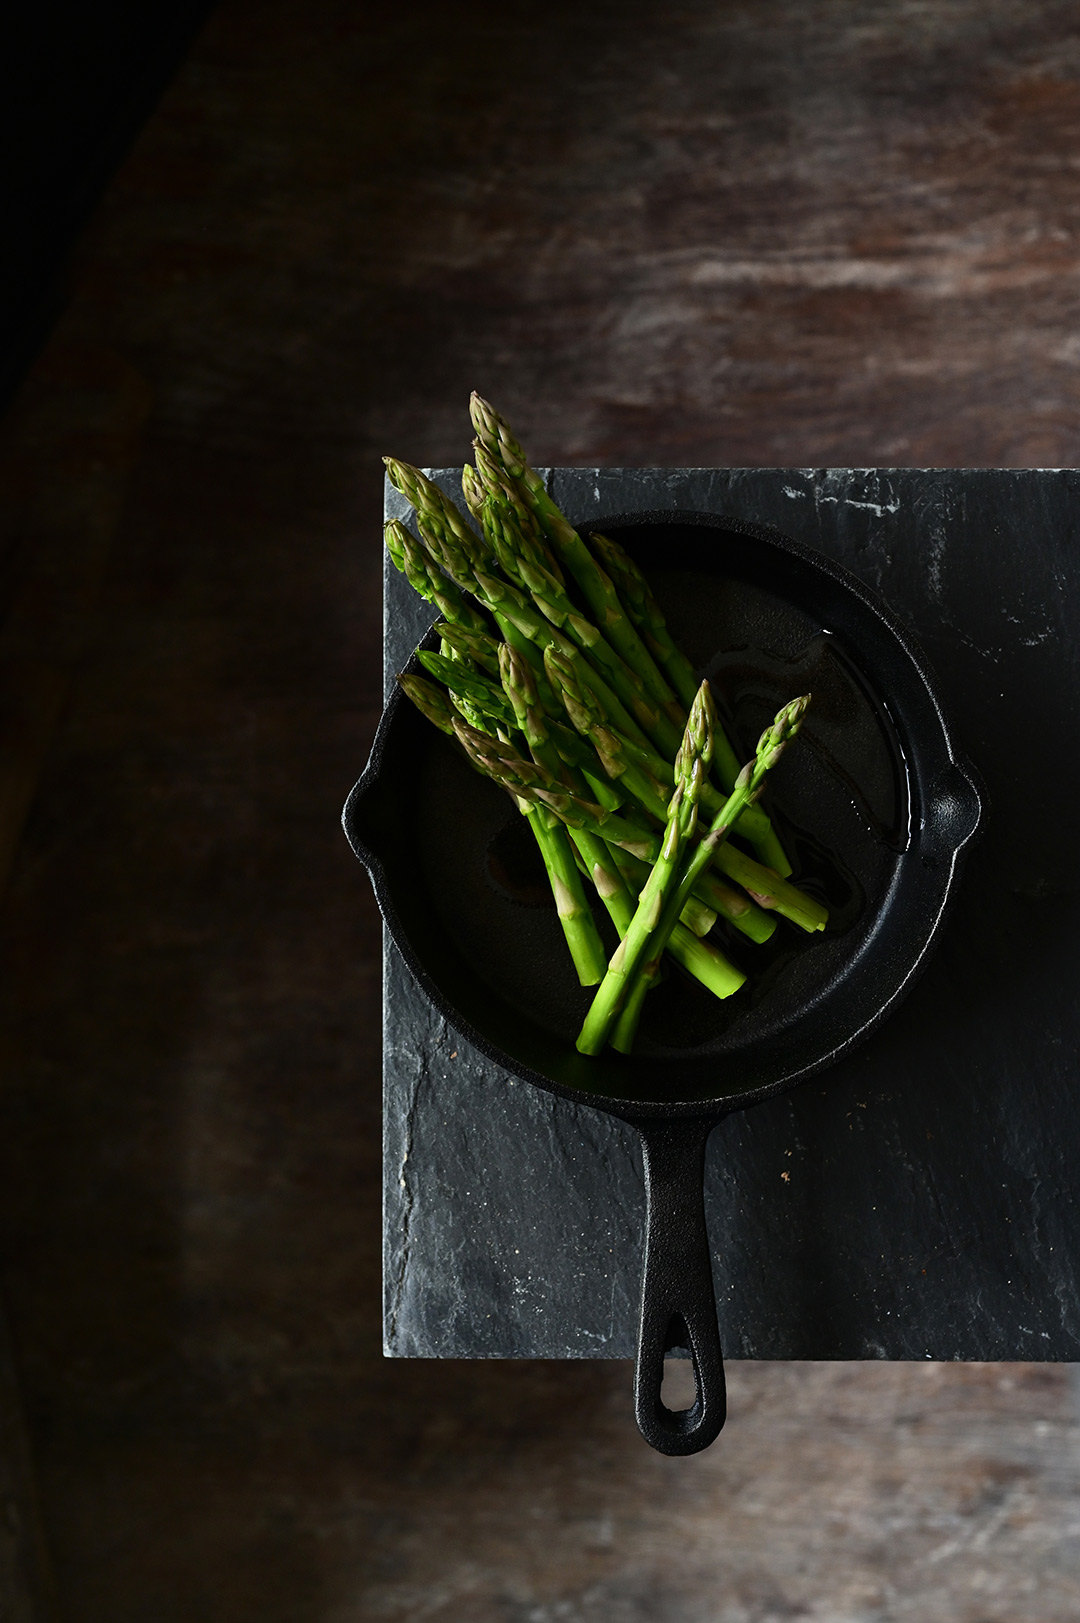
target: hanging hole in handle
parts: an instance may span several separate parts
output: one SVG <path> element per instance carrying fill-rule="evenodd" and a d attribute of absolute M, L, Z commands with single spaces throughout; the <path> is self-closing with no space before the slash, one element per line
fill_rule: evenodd
<path fill-rule="evenodd" d="M 692 1357 L 668 1357 L 664 1361 L 664 1373 L 661 1389 L 661 1402 L 668 1412 L 677 1415 L 689 1413 L 699 1402 L 698 1381 Z"/>
<path fill-rule="evenodd" d="M 682 1416 L 700 1408 L 701 1396 L 697 1368 L 693 1356 L 690 1336 L 683 1315 L 673 1314 L 665 1338 L 665 1355 L 660 1395 L 661 1404 L 671 1414 Z"/>

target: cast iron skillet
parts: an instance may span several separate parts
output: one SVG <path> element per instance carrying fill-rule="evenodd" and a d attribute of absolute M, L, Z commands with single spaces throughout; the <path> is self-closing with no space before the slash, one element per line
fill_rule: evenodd
<path fill-rule="evenodd" d="M 829 902 L 830 926 L 810 937 L 782 922 L 766 948 L 730 935 L 731 950 L 751 977 L 735 997 L 721 1004 L 676 970 L 650 996 L 633 1056 L 582 1057 L 573 1044 L 591 994 L 577 986 L 531 856 L 527 830 L 508 797 L 474 773 L 398 692 L 386 707 L 366 771 L 349 796 L 342 819 L 353 850 L 366 865 L 391 935 L 418 981 L 444 1017 L 488 1058 L 524 1081 L 632 1122 L 643 1140 L 647 1222 L 635 1398 L 639 1426 L 648 1443 L 668 1454 L 690 1454 L 710 1444 L 725 1422 L 725 1387 L 702 1190 L 705 1148 L 710 1129 L 729 1114 L 788 1090 L 839 1059 L 885 1018 L 912 985 L 938 933 L 956 879 L 958 855 L 980 822 L 980 796 L 972 770 L 958 757 L 922 655 L 888 608 L 844 568 L 771 529 L 727 517 L 678 512 L 630 514 L 592 525 L 618 538 L 652 579 L 677 639 L 712 684 L 743 756 L 779 705 L 808 688 L 815 696 L 800 739 L 773 774 L 767 803 L 796 865 L 796 878 Z M 682 1348 L 693 1359 L 697 1399 L 687 1411 L 671 1413 L 660 1398 L 665 1352 Z"/>

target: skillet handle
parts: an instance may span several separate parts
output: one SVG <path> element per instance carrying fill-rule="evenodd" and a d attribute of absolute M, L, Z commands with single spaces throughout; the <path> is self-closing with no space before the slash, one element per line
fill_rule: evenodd
<path fill-rule="evenodd" d="M 647 1211 L 639 1343 L 635 1380 L 636 1421 L 644 1438 L 653 1447 L 666 1455 L 689 1455 L 709 1446 L 722 1429 L 726 1416 L 726 1391 L 704 1207 L 703 1179 L 706 1143 L 716 1118 L 636 1123 L 643 1145 Z M 696 1399 L 690 1408 L 676 1414 L 661 1402 L 665 1353 L 675 1347 L 688 1348 L 696 1379 Z"/>

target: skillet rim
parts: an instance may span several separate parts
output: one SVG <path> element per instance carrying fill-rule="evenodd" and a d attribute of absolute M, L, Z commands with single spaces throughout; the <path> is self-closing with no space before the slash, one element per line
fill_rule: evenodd
<path fill-rule="evenodd" d="M 947 847 L 948 867 L 942 878 L 936 912 L 903 976 L 873 1014 L 832 1048 L 800 1068 L 768 1082 L 713 1099 L 629 1099 L 567 1085 L 516 1059 L 480 1031 L 452 1004 L 416 954 L 396 911 L 382 861 L 358 833 L 360 805 L 379 779 L 386 746 L 400 704 L 408 701 L 396 684 L 381 715 L 367 765 L 346 799 L 341 822 L 352 850 L 367 869 L 384 922 L 405 964 L 442 1017 L 488 1060 L 509 1073 L 553 1095 L 595 1108 L 632 1123 L 675 1119 L 720 1121 L 727 1115 L 788 1092 L 834 1064 L 867 1040 L 907 996 L 925 969 L 954 896 L 964 853 L 982 823 L 986 797 L 977 771 L 956 746 L 926 656 L 909 631 L 876 592 L 841 563 L 775 528 L 731 514 L 674 508 L 604 515 L 577 524 L 578 533 L 662 525 L 696 526 L 742 535 L 789 555 L 851 595 L 876 618 L 907 659 L 932 706 L 937 735 L 933 740 L 920 738 L 920 748 L 936 743 L 966 809 L 965 828 Z M 919 804 L 926 803 L 925 784 L 920 784 Z M 419 668 L 414 650 L 408 669 Z"/>

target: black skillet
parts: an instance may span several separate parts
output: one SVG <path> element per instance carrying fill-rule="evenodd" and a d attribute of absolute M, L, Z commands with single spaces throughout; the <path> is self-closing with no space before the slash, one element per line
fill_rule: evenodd
<path fill-rule="evenodd" d="M 725 1421 L 725 1387 L 702 1190 L 706 1140 L 723 1117 L 794 1087 L 847 1053 L 892 1011 L 922 969 L 955 885 L 959 853 L 976 829 L 981 809 L 976 780 L 953 746 L 930 673 L 906 630 L 868 588 L 839 565 L 771 529 L 725 517 L 690 512 L 633 514 L 598 521 L 592 526 L 617 537 L 652 579 L 677 639 L 712 685 L 743 756 L 781 703 L 808 689 L 815 695 L 800 738 L 771 777 L 768 805 L 803 883 L 831 907 L 827 931 L 809 937 L 783 922 L 765 948 L 730 935 L 730 952 L 750 974 L 739 994 L 721 1004 L 676 970 L 650 995 L 633 1056 L 581 1057 L 573 1042 L 591 995 L 575 984 L 553 909 L 544 907 L 526 828 L 507 797 L 475 774 L 398 692 L 386 707 L 365 773 L 349 796 L 342 821 L 354 852 L 368 867 L 384 920 L 409 967 L 442 1015 L 486 1056 L 525 1082 L 632 1122 L 643 1140 L 647 1222 L 635 1396 L 638 1424 L 648 1443 L 668 1454 L 694 1453 L 713 1441 Z M 666 1352 L 687 1350 L 696 1374 L 696 1402 L 677 1414 L 659 1397 Z"/>

